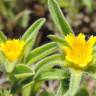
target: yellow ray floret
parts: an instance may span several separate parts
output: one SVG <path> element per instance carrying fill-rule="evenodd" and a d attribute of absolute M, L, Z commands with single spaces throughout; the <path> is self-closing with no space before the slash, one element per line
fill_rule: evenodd
<path fill-rule="evenodd" d="M 15 39 L 11 40 L 7 40 L 6 42 L 0 44 L 0 48 L 1 50 L 8 59 L 10 62 L 11 62 L 19 58 L 19 57 L 22 53 L 24 46 L 24 41 L 20 41 L 19 39 Z"/>
<path fill-rule="evenodd" d="M 93 45 L 94 45 L 96 41 L 96 37 L 91 36 L 89 39 L 89 40 L 86 41 L 85 38 L 84 34 L 81 33 L 77 36 L 73 35 L 75 34 L 70 34 L 65 37 L 66 42 L 68 43 L 70 47 L 64 47 L 64 48 L 66 55 L 66 60 L 70 61 L 71 63 L 72 61 L 73 66 L 80 68 L 83 68 L 87 66 L 90 61 L 91 63 L 91 61 L 93 57 L 92 53 L 93 51 Z"/>

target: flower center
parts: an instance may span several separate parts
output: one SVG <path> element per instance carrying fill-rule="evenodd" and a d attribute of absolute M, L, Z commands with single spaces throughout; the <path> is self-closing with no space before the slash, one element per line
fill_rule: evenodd
<path fill-rule="evenodd" d="M 68 41 L 68 45 L 69 44 L 71 48 L 65 46 L 64 49 L 64 50 L 66 54 L 66 60 L 70 61 L 71 63 L 72 61 L 73 66 L 81 68 L 86 67 L 88 64 L 92 59 L 93 55 L 92 56 L 93 49 L 93 45 L 94 45 L 96 41 L 96 37 L 91 36 L 89 40 L 87 41 L 85 40 L 85 36 L 82 34 L 77 35 L 79 36 L 75 36 L 72 34 L 70 34 L 66 36 L 65 39 L 67 43 Z"/>
<path fill-rule="evenodd" d="M 0 44 L 0 50 L 2 51 L 9 61 L 11 61 L 11 62 L 19 58 L 19 57 L 22 53 L 24 46 L 24 41 L 20 41 L 19 39 L 15 39 L 11 40 L 7 40 L 6 42 Z"/>

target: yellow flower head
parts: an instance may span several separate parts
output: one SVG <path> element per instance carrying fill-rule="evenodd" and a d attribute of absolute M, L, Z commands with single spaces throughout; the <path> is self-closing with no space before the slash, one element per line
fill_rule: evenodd
<path fill-rule="evenodd" d="M 0 49 L 8 59 L 11 63 L 13 61 L 17 59 L 18 59 L 22 52 L 24 47 L 24 41 L 20 41 L 19 39 L 14 39 L 12 40 L 8 40 L 5 42 L 0 44 Z"/>
<path fill-rule="evenodd" d="M 81 33 L 77 36 L 73 35 L 75 34 L 70 34 L 65 37 L 66 42 L 68 43 L 70 47 L 64 47 L 64 48 L 66 55 L 66 61 L 67 59 L 70 63 L 71 61 L 73 65 L 71 66 L 74 66 L 78 68 L 83 68 L 87 66 L 91 61 L 93 57 L 92 53 L 93 51 L 93 45 L 94 45 L 96 41 L 96 37 L 91 36 L 89 40 L 86 41 L 85 38 L 84 34 Z"/>

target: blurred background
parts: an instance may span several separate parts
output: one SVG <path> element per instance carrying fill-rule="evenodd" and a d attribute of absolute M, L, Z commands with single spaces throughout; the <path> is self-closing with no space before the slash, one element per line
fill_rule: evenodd
<path fill-rule="evenodd" d="M 36 46 L 39 46 L 45 43 L 50 42 L 50 41 L 47 37 L 48 34 L 53 34 L 58 31 L 54 25 L 52 21 L 49 13 L 47 4 L 47 0 L 0 0 L 0 30 L 4 32 L 5 35 L 9 38 L 20 38 L 22 35 L 31 24 L 39 18 L 43 18 L 42 17 L 46 18 L 46 22 L 45 24 L 40 31 L 38 37 L 37 41 Z M 91 35 L 96 35 L 96 0 L 57 0 L 63 12 L 71 26 L 72 26 L 75 33 L 76 34 L 80 33 L 80 32 L 84 33 L 88 37 Z M 89 85 L 89 90 L 92 90 L 92 88 L 96 87 L 95 82 L 96 81 L 92 81 L 89 77 L 87 78 Z M 0 87 L 2 86 L 1 84 L 5 83 L 4 84 L 3 87 L 6 87 L 5 79 L 4 78 L 4 74 L 3 76 L 1 71 L 0 73 Z M 52 88 L 49 90 L 52 90 L 57 87 L 55 86 L 59 83 L 51 81 L 53 82 L 45 83 L 48 84 L 49 88 Z M 8 84 L 7 85 L 8 87 Z"/>
<path fill-rule="evenodd" d="M 46 23 L 40 31 L 40 32 L 37 43 L 41 45 L 43 43 L 49 42 L 50 41 L 47 37 L 48 34 L 52 34 L 56 32 L 57 30 L 54 25 L 50 17 L 50 16 L 47 5 L 47 0 L 0 0 L 0 30 L 1 30 L 10 38 L 17 38 L 21 36 L 24 32 L 33 22 L 39 18 L 43 17 L 47 19 Z M 85 34 L 88 35 L 88 36 L 93 34 L 94 36 L 96 33 L 96 0 L 57 0 L 64 14 L 69 22 L 73 28 L 74 31 L 77 35 L 80 31 L 81 32 Z"/>

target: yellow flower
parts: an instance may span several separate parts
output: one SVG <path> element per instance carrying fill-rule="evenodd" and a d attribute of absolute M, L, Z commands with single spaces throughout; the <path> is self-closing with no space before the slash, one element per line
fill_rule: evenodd
<path fill-rule="evenodd" d="M 24 46 L 24 41 L 20 41 L 19 39 L 14 39 L 12 40 L 8 40 L 5 42 L 0 44 L 0 49 L 8 59 L 10 62 L 11 62 L 19 58 L 19 57 L 22 53 Z"/>
<path fill-rule="evenodd" d="M 73 64 L 73 65 L 70 66 L 74 66 L 78 68 L 83 68 L 87 66 L 92 60 L 93 56 L 92 54 L 93 50 L 93 45 L 94 45 L 96 41 L 96 37 L 91 36 L 89 40 L 86 41 L 85 38 L 84 34 L 81 33 L 77 36 L 73 35 L 75 34 L 70 34 L 66 36 L 65 37 L 66 42 L 68 43 L 70 47 L 66 47 L 65 45 L 64 49 L 66 54 L 66 58 L 65 56 L 66 60 L 67 60 Z"/>

